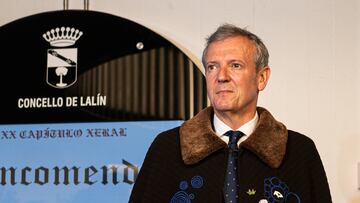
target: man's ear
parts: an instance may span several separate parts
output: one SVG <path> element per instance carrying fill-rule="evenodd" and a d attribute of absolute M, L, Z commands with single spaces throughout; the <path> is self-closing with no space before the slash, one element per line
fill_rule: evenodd
<path fill-rule="evenodd" d="M 258 71 L 257 76 L 257 81 L 258 91 L 260 91 L 264 90 L 269 80 L 270 75 L 271 71 L 269 66 L 266 66 L 264 67 L 260 70 Z"/>

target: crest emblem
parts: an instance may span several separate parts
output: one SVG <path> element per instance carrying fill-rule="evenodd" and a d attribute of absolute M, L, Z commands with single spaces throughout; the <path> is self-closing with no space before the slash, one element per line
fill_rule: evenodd
<path fill-rule="evenodd" d="M 77 48 L 70 48 L 68 47 L 74 45 L 77 40 L 81 37 L 83 33 L 77 29 L 68 27 L 62 27 L 58 28 L 52 29 L 43 34 L 43 38 L 48 42 L 49 42 L 52 47 L 47 50 L 47 61 L 46 82 L 51 86 L 55 88 L 61 89 L 69 87 L 75 83 L 77 79 Z"/>
<path fill-rule="evenodd" d="M 292 192 L 290 192 L 289 188 L 286 183 L 280 180 L 279 178 L 275 177 L 269 177 L 264 180 L 264 196 L 266 199 L 261 200 L 260 203 L 271 203 L 284 202 L 284 203 L 288 202 L 292 202 L 301 203 L 301 199 L 300 198 L 296 193 Z"/>
<path fill-rule="evenodd" d="M 254 195 L 256 194 L 256 190 L 252 189 L 250 189 L 246 192 L 249 196 Z"/>

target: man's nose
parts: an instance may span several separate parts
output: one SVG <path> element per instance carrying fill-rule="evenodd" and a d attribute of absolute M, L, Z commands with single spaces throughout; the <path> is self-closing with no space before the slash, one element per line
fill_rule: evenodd
<path fill-rule="evenodd" d="M 220 67 L 219 70 L 217 77 L 217 81 L 220 82 L 228 82 L 230 80 L 229 69 L 226 67 Z"/>

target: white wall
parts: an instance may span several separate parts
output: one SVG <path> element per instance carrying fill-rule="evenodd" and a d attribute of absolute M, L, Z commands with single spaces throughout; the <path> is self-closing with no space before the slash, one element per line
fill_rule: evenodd
<path fill-rule="evenodd" d="M 270 84 L 261 96 L 260 105 L 267 107 L 274 115 L 279 120 L 283 122 L 291 129 L 304 133 L 314 140 L 321 155 L 328 176 L 334 203 L 351 203 L 360 202 L 360 193 L 358 189 L 357 163 L 360 162 L 360 0 L 216 0 L 90 0 L 90 10 L 102 11 L 130 19 L 146 26 L 164 35 L 180 44 L 184 47 L 199 60 L 201 55 L 206 36 L 215 30 L 218 25 L 225 22 L 233 23 L 242 27 L 247 27 L 262 38 L 270 50 L 270 63 L 272 70 Z M 33 14 L 53 10 L 62 10 L 63 0 L 0 0 L 0 26 L 13 20 Z M 83 9 L 83 0 L 70 0 L 70 9 Z"/>

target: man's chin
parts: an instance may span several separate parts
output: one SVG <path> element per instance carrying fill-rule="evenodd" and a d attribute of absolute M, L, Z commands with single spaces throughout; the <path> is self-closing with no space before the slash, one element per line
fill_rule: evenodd
<path fill-rule="evenodd" d="M 234 110 L 230 107 L 225 105 L 213 105 L 213 107 L 215 111 L 216 112 L 220 112 L 218 113 L 222 112 L 226 112 Z"/>

